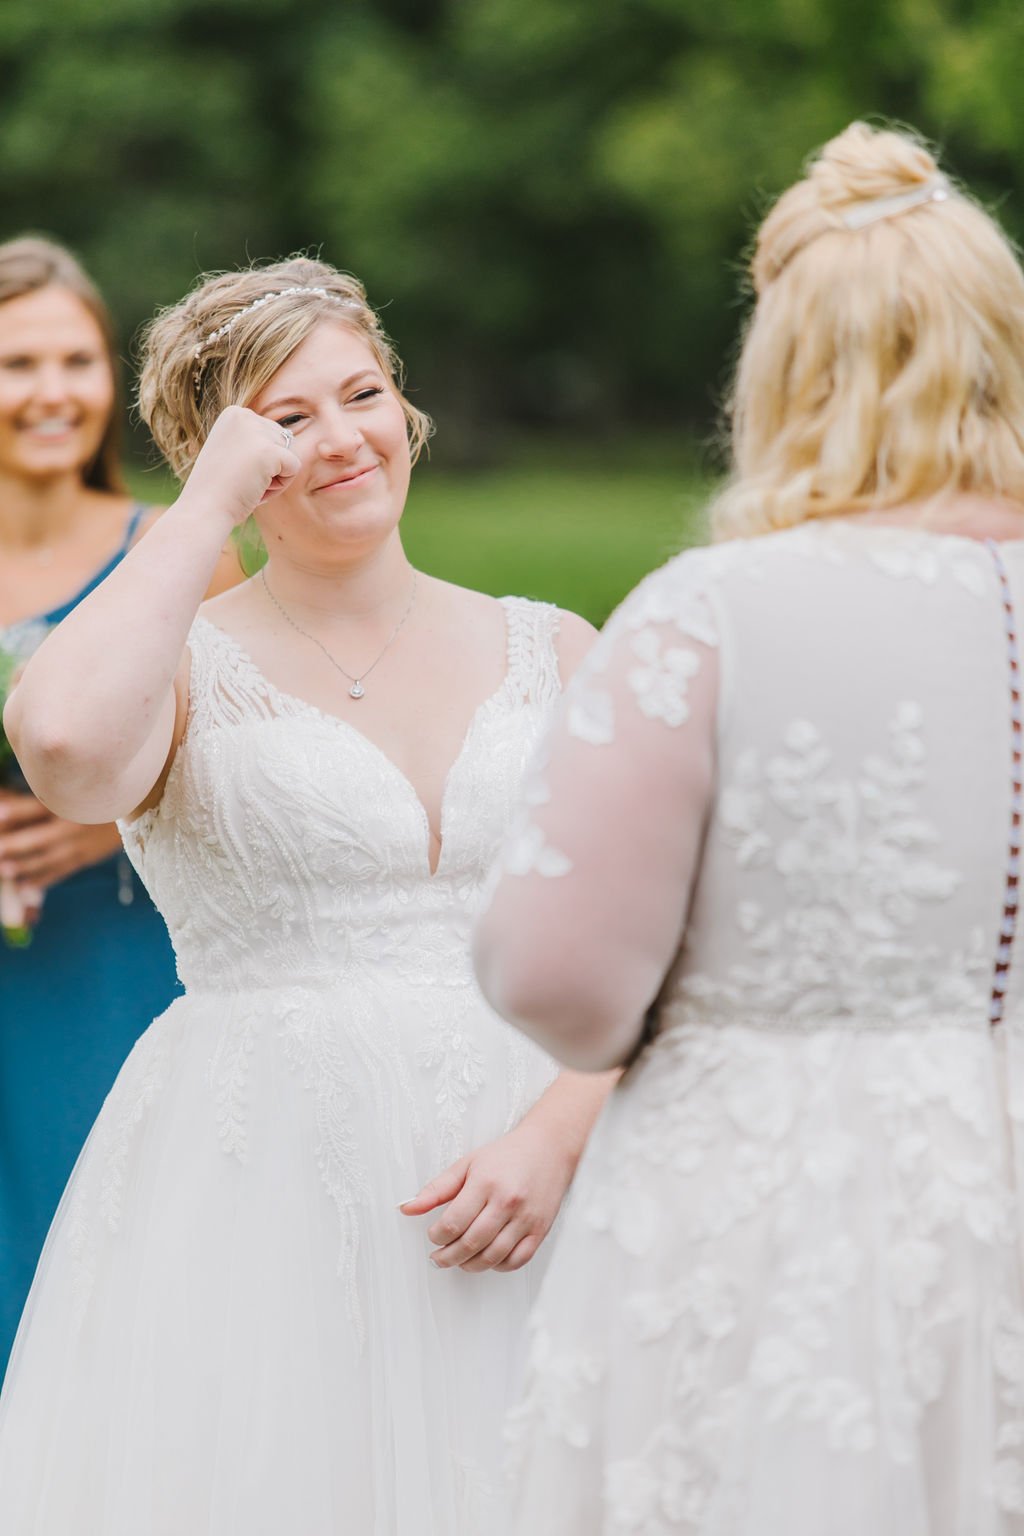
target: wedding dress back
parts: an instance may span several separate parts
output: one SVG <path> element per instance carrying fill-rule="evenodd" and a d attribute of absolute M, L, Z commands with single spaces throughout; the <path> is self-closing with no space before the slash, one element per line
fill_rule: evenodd
<path fill-rule="evenodd" d="M 1019 1536 L 1024 1529 L 1024 1057 L 1024 978 L 1017 921 L 1021 809 L 1018 614 L 1024 615 L 1024 542 L 998 546 L 849 519 L 687 553 L 647 580 L 625 604 L 567 694 L 566 715 L 528 822 L 511 846 L 495 912 L 514 934 L 520 908 L 546 933 L 537 971 L 557 972 L 588 932 L 599 979 L 614 987 L 618 950 L 601 942 L 606 912 L 647 913 L 665 935 L 686 932 L 649 1023 L 651 1041 L 611 1100 L 578 1176 L 570 1215 L 534 1317 L 529 1390 L 515 1421 L 520 1485 L 514 1536 L 906 1536 Z M 696 813 L 686 800 L 687 764 L 706 753 L 714 766 L 707 825 L 693 827 L 694 873 L 685 915 L 678 868 L 660 851 Z M 624 800 L 619 858 L 591 836 L 610 816 L 586 804 L 598 761 L 602 785 L 646 783 L 645 810 Z M 547 889 L 565 921 L 542 914 Z"/>
<path fill-rule="evenodd" d="M 687 944 L 665 1001 L 669 1016 L 743 1020 L 798 1031 L 845 1019 L 856 1033 L 920 1020 L 958 1024 L 975 1033 L 988 1016 L 1002 944 L 1003 911 L 1011 869 L 1012 735 L 1016 716 L 999 564 L 984 544 L 849 522 L 794 532 L 759 554 L 752 543 L 727 586 L 719 711 L 720 789 L 690 917 Z M 1024 547 L 1008 546 L 1007 558 L 1019 578 Z M 1021 997 L 1022 979 L 1010 972 L 1013 997 Z"/>

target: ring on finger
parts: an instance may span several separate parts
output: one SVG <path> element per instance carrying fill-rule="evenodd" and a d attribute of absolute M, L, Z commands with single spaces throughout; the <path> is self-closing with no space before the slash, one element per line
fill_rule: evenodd
<path fill-rule="evenodd" d="M 290 450 L 293 442 L 294 434 L 292 430 L 287 428 L 282 428 L 284 436 L 284 445 L 287 450 Z"/>

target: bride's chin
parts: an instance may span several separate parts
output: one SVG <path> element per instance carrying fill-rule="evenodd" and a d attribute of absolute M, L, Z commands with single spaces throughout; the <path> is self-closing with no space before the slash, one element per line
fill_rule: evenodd
<path fill-rule="evenodd" d="M 357 558 L 363 558 L 386 545 L 398 529 L 400 520 L 393 515 L 384 518 L 379 516 L 360 516 L 354 508 L 350 513 L 333 518 L 319 526 L 311 543 L 318 559 L 326 563 L 344 565 Z"/>
<path fill-rule="evenodd" d="M 386 544 L 398 527 L 398 520 L 392 517 L 387 519 L 361 518 L 354 515 L 331 524 L 324 532 L 322 543 L 325 550 L 335 550 L 341 554 L 357 545 L 360 549 Z"/>
<path fill-rule="evenodd" d="M 385 543 L 400 522 L 402 513 L 391 505 L 367 500 L 347 506 L 318 507 L 304 515 L 292 513 L 278 518 L 276 530 L 267 529 L 269 533 L 277 532 L 285 547 L 297 550 L 300 545 L 342 551 L 353 544 Z"/>

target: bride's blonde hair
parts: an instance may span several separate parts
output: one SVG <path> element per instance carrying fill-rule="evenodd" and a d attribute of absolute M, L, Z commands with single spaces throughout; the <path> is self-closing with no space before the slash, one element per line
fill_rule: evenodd
<path fill-rule="evenodd" d="M 812 159 L 805 178 L 781 195 L 759 230 L 751 271 L 757 302 L 744 338 L 730 405 L 733 473 L 711 511 L 716 537 L 744 536 L 789 527 L 807 519 L 903 504 L 962 490 L 1024 500 L 1024 273 L 1008 240 L 990 216 L 959 188 L 929 199 L 926 188 L 940 173 L 928 148 L 910 135 L 854 123 Z M 924 200 L 856 228 L 858 206 L 917 191 Z"/>
<path fill-rule="evenodd" d="M 158 447 L 179 479 L 186 478 L 219 413 L 229 404 L 249 405 L 313 329 L 325 319 L 343 323 L 364 341 L 402 404 L 414 463 L 432 431 L 431 420 L 404 396 L 402 364 L 358 280 L 324 262 L 301 256 L 240 271 L 203 275 L 185 299 L 159 313 L 141 332 L 138 407 Z"/>

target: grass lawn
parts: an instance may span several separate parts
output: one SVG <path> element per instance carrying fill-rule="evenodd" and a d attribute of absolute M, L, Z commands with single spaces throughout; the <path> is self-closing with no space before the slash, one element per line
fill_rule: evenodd
<path fill-rule="evenodd" d="M 599 624 L 644 574 L 684 546 L 703 540 L 702 512 L 708 498 L 707 482 L 669 469 L 606 470 L 514 467 L 473 475 L 427 470 L 416 473 L 403 528 L 409 557 L 423 569 L 459 583 L 500 595 L 512 593 L 550 600 Z"/>
<path fill-rule="evenodd" d="M 512 593 L 550 600 L 599 624 L 641 576 L 684 546 L 705 540 L 703 518 L 711 483 L 685 454 L 642 453 L 627 463 L 614 450 L 580 452 L 532 453 L 507 466 L 471 473 L 423 463 L 415 471 L 402 531 L 409 556 L 420 568 L 452 581 L 500 595 Z M 174 483 L 151 471 L 131 475 L 134 493 L 151 502 L 173 499 Z"/>

